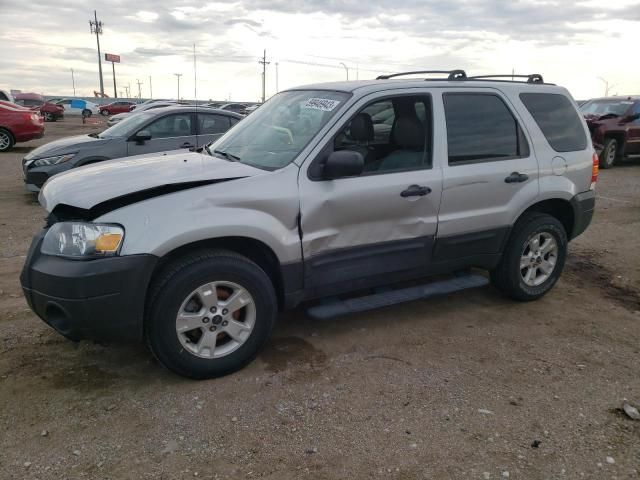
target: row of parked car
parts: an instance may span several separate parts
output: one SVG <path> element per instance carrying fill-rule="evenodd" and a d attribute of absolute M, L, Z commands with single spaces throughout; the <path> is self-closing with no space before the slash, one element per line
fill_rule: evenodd
<path fill-rule="evenodd" d="M 60 120 L 66 115 L 76 115 L 86 117 L 99 114 L 110 117 L 107 123 L 110 127 L 136 113 L 172 106 L 187 106 L 194 105 L 189 102 L 169 100 L 150 100 L 137 104 L 131 101 L 119 100 L 106 104 L 99 105 L 83 99 L 65 98 L 59 98 L 47 100 L 41 95 L 33 93 L 20 93 L 13 96 L 8 91 L 0 90 L 0 152 L 10 150 L 17 142 L 25 142 L 42 137 L 44 133 L 44 121 L 49 122 Z M 234 103 L 209 103 L 197 108 L 214 108 L 235 114 L 240 118 L 250 113 L 258 108 L 260 104 Z M 41 117 L 43 121 L 36 121 L 35 117 Z"/>

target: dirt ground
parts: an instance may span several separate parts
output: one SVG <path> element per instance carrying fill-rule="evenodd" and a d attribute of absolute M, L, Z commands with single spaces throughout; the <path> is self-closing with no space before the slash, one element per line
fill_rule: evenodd
<path fill-rule="evenodd" d="M 35 197 L 24 190 L 19 161 L 28 150 L 53 138 L 96 130 L 71 119 L 48 125 L 46 137 L 0 156 L 0 479 L 159 479 L 214 478 L 331 479 L 355 478 L 430 479 L 635 479 L 640 477 L 640 425 L 619 412 L 623 399 L 640 402 L 640 163 L 600 172 L 596 218 L 588 231 L 572 243 L 565 273 L 556 288 L 541 301 L 522 305 L 504 298 L 490 287 L 321 322 L 308 318 L 302 308 L 282 316 L 269 345 L 254 363 L 240 372 L 218 380 L 197 382 L 179 378 L 160 367 L 143 345 L 74 344 L 62 338 L 31 313 L 21 293 L 18 278 L 31 237 L 42 226 L 44 214 Z"/>

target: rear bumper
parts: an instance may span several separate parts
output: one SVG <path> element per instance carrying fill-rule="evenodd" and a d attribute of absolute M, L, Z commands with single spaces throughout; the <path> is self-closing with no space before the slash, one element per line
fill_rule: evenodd
<path fill-rule="evenodd" d="M 24 294 L 31 309 L 46 323 L 63 335 L 73 340 L 90 339 L 101 341 L 136 341 L 141 339 L 143 334 L 143 320 L 146 292 L 157 258 L 152 255 L 142 255 L 115 257 L 85 261 L 45 255 L 39 253 L 45 230 L 34 238 L 20 278 Z"/>
<path fill-rule="evenodd" d="M 570 239 L 572 239 L 584 232 L 591 222 L 595 208 L 595 200 L 596 194 L 594 190 L 576 194 L 571 200 L 571 204 L 574 212 L 574 224 L 572 232 L 570 232 Z"/>

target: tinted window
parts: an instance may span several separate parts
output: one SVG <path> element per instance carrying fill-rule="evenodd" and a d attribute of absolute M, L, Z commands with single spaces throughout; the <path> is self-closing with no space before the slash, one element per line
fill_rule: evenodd
<path fill-rule="evenodd" d="M 359 152 L 363 156 L 365 164 L 364 173 L 379 173 L 426 168 L 431 167 L 431 105 L 429 97 L 417 96 L 403 96 L 383 99 L 367 105 L 351 119 L 334 141 L 334 151 L 351 150 Z"/>
<path fill-rule="evenodd" d="M 560 94 L 536 93 L 521 93 L 520 98 L 542 131 L 550 145 L 556 152 L 564 152 L 584 150 L 587 146 L 587 140 L 583 125 L 583 121 L 578 115 L 573 105 L 568 98 Z"/>
<path fill-rule="evenodd" d="M 191 135 L 191 114 L 187 113 L 184 114 L 180 114 L 165 116 L 153 122 L 144 129 L 147 130 L 151 133 L 152 138 L 166 138 L 186 136 Z"/>
<path fill-rule="evenodd" d="M 199 134 L 218 134 L 226 132 L 230 127 L 229 117 L 221 115 L 203 114 L 198 114 L 199 126 Z"/>
<path fill-rule="evenodd" d="M 0 90 L 0 100 L 8 101 L 9 100 L 7 96 L 8 95 L 6 95 L 2 92 Z"/>
<path fill-rule="evenodd" d="M 490 94 L 466 94 L 450 93 L 443 96 L 444 101 L 447 131 L 449 165 L 465 162 L 497 160 L 522 157 L 529 154 L 527 142 L 520 130 L 518 123 L 505 104 L 498 96 Z"/>

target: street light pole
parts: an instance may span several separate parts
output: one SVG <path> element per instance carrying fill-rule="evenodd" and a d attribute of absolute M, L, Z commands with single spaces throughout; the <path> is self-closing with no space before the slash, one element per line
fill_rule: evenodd
<path fill-rule="evenodd" d="M 75 84 L 74 71 L 72 67 L 71 70 L 72 82 L 73 90 L 73 94 L 74 98 L 76 95 Z"/>
<path fill-rule="evenodd" d="M 177 99 L 179 102 L 180 98 L 180 77 L 184 74 L 178 73 L 174 73 L 174 74 L 177 78 L 177 90 L 178 94 Z"/>
<path fill-rule="evenodd" d="M 340 65 L 343 66 L 346 72 L 346 79 L 348 82 L 349 78 L 349 70 L 346 64 L 342 62 L 340 62 Z"/>
<path fill-rule="evenodd" d="M 280 92 L 279 91 L 279 78 L 278 69 L 279 63 L 277 62 L 275 63 L 276 77 L 276 93 Z"/>
<path fill-rule="evenodd" d="M 152 92 L 152 78 L 153 77 L 149 76 L 149 80 L 150 94 L 150 99 L 154 98 L 153 97 Z"/>
<path fill-rule="evenodd" d="M 98 54 L 99 75 L 100 85 L 100 91 L 103 98 L 104 96 L 104 89 L 102 69 L 101 62 L 101 55 L 100 48 L 99 37 L 103 32 L 103 23 L 97 19 L 97 13 L 94 9 L 94 20 L 89 21 L 91 33 L 95 33 L 96 37 Z"/>

